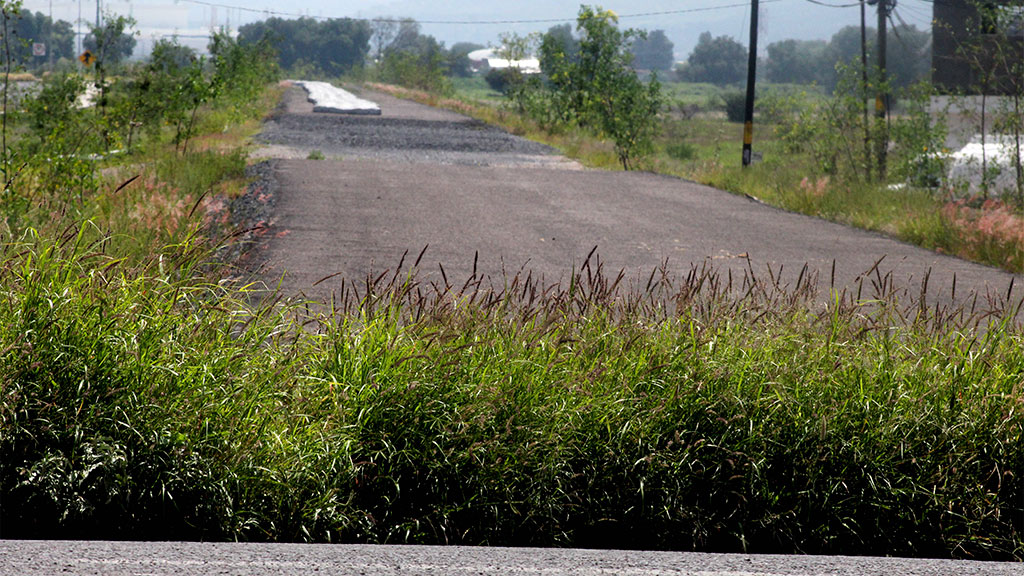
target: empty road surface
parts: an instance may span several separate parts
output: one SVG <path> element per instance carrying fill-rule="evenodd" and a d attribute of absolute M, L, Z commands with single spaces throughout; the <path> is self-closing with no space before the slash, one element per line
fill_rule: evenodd
<path fill-rule="evenodd" d="M 473 268 L 499 283 L 522 269 L 551 282 L 567 279 L 595 247 L 607 274 L 643 278 L 666 261 L 671 272 L 684 275 L 693 266 L 709 265 L 738 274 L 751 270 L 760 277 L 782 273 L 783 284 L 794 282 L 805 265 L 818 279 L 821 293 L 853 286 L 869 269 L 874 279 L 891 274 L 892 283 L 916 295 L 926 275 L 931 299 L 951 299 L 955 280 L 957 296 L 972 291 L 1006 294 L 1014 275 L 932 252 L 875 234 L 772 208 L 755 201 L 681 179 L 647 173 L 588 170 L 546 148 L 460 115 L 374 93 L 363 95 L 381 104 L 381 117 L 314 114 L 301 89 L 291 87 L 281 110 L 264 126 L 262 155 L 277 158 L 272 172 L 278 186 L 274 233 L 265 254 L 270 282 L 282 281 L 286 294 L 325 300 L 342 284 L 396 267 L 407 252 L 406 266 L 426 249 L 419 266 L 421 277 L 438 279 L 442 265 L 449 281 L 457 287 L 472 274 Z M 325 159 L 306 159 L 315 150 Z"/>
<path fill-rule="evenodd" d="M 0 541 L 0 576 L 55 576 L 64 574 L 110 576 L 427 576 L 661 576 L 1007 576 L 1024 574 L 1021 564 L 858 557 L 781 556 L 560 549 L 527 549 L 448 547 L 209 543 L 52 542 Z"/>

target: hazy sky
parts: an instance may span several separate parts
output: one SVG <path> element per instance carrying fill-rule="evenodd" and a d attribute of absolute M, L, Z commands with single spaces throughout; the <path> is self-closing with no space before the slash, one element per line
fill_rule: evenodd
<path fill-rule="evenodd" d="M 292 2 L 268 0 L 101 0 L 104 10 L 122 14 L 130 13 L 138 22 L 142 40 L 176 32 L 182 36 L 207 33 L 213 23 L 231 28 L 272 15 L 287 17 L 297 16 L 374 18 L 383 16 L 410 17 L 422 23 L 422 31 L 450 45 L 463 40 L 491 46 L 497 44 L 499 33 L 512 31 L 522 34 L 546 30 L 554 25 L 573 21 L 581 2 L 556 0 L 447 0 L 296 0 Z M 609 0 L 598 4 L 619 13 L 621 26 L 652 30 L 661 28 L 674 43 L 677 58 L 685 59 L 702 31 L 709 31 L 714 35 L 728 35 L 746 44 L 749 33 L 749 0 Z M 859 25 L 860 11 L 854 0 L 813 0 L 838 7 L 825 7 L 808 0 L 761 0 L 759 46 L 783 39 L 827 39 L 844 25 Z M 24 0 L 24 8 L 45 13 L 52 9 L 54 17 L 75 22 L 81 9 L 82 18 L 93 22 L 96 12 L 96 0 Z M 930 27 L 932 0 L 901 0 L 895 11 L 896 17 L 922 28 Z M 876 18 L 873 7 L 868 7 L 868 24 L 873 26 Z"/>

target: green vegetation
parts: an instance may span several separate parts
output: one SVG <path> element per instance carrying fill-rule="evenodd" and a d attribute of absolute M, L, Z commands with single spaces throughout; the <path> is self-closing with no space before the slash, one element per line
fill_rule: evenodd
<path fill-rule="evenodd" d="M 3 163 L 5 185 L 0 194 L 0 317 L 0 501 L 3 505 L 2 537 L 66 534 L 88 539 L 104 532 L 128 538 L 162 535 L 193 539 L 207 532 L 202 525 L 218 502 L 207 463 L 181 451 L 180 436 L 164 436 L 152 418 L 171 406 L 148 394 L 160 386 L 169 394 L 183 375 L 167 359 L 182 352 L 166 339 L 202 337 L 210 352 L 219 345 L 209 338 L 242 310 L 218 284 L 222 274 L 214 266 L 216 250 L 237 238 L 216 235 L 231 215 L 225 204 L 245 185 L 244 135 L 277 98 L 266 89 L 269 78 L 261 53 L 221 35 L 214 39 L 209 60 L 197 59 L 173 43 L 164 44 L 154 60 L 140 66 L 119 65 L 101 46 L 96 79 L 106 100 L 88 108 L 79 104 L 86 80 L 77 74 L 51 74 L 38 93 L 19 102 L 5 100 Z M 18 54 L 4 50 L 5 82 L 10 82 Z M 194 147 L 179 146 L 182 116 L 186 117 Z M 3 2 L 3 14 L 15 14 L 18 3 Z M 137 345 L 135 363 L 121 353 Z M 233 346 L 236 334 L 221 333 Z M 182 518 L 167 510 L 188 510 Z M 152 435 L 130 437 L 126 430 Z"/>
<path fill-rule="evenodd" d="M 876 230 L 924 247 L 1020 272 L 1024 269 L 1024 216 L 1014 198 L 972 199 L 946 180 L 946 165 L 942 158 L 946 127 L 928 117 L 928 91 L 919 87 L 901 96 L 902 105 L 890 121 L 891 137 L 887 158 L 888 172 L 885 181 L 878 178 L 873 141 L 880 137 L 873 125 L 863 123 L 863 103 L 857 96 L 840 92 L 828 98 L 814 95 L 768 93 L 761 101 L 755 136 L 756 148 L 763 154 L 765 161 L 747 169 L 740 167 L 738 145 L 743 132 L 741 124 L 699 117 L 688 120 L 678 117 L 665 117 L 658 149 L 667 151 L 681 141 L 692 145 L 697 153 L 683 160 L 667 154 L 650 159 L 653 169 L 696 180 L 727 190 L 747 194 L 770 204 L 862 228 Z"/>
<path fill-rule="evenodd" d="M 82 40 L 83 48 L 93 53 L 97 60 L 97 66 L 114 66 L 121 63 L 132 55 L 136 44 L 135 36 L 127 31 L 137 23 L 131 18 L 107 13 L 101 26 L 92 28 L 91 33 Z"/>
<path fill-rule="evenodd" d="M 630 48 L 633 58 L 633 66 L 639 69 L 666 71 L 672 68 L 674 64 L 673 51 L 674 45 L 667 37 L 663 30 L 655 30 L 648 33 L 644 33 L 633 39 Z"/>
<path fill-rule="evenodd" d="M 70 23 L 63 21 L 54 21 L 48 16 L 40 12 L 33 12 L 21 9 L 20 3 L 6 2 L 0 18 L 0 25 L 5 34 L 12 37 L 9 47 L 15 60 L 23 64 L 27 69 L 38 70 L 61 61 L 67 62 L 77 57 L 74 51 L 74 31 Z M 37 56 L 33 54 L 33 46 L 37 43 L 45 44 L 46 54 Z"/>
<path fill-rule="evenodd" d="M 544 81 L 536 77 L 528 78 L 511 68 L 504 90 L 519 112 L 526 114 L 552 133 L 571 128 L 581 129 L 612 142 L 617 160 L 625 170 L 635 169 L 639 160 L 650 150 L 653 137 L 657 130 L 657 116 L 662 105 L 660 84 L 655 77 L 643 82 L 631 66 L 633 55 L 629 49 L 635 39 L 644 36 L 634 30 L 619 30 L 615 13 L 583 5 L 579 12 L 577 20 L 578 43 L 559 34 L 547 34 L 540 41 L 540 61 L 548 63 Z M 517 44 L 505 38 L 506 47 Z"/>
<path fill-rule="evenodd" d="M 260 61 L 266 58 L 267 45 L 242 46 L 223 33 L 211 40 L 210 56 L 202 58 L 171 40 L 158 43 L 149 62 L 120 64 L 116 48 L 104 47 L 105 39 L 119 38 L 130 22 L 122 18 L 108 17 L 89 79 L 76 72 L 51 73 L 41 82 L 27 75 L 21 81 L 39 86 L 22 98 L 5 100 L 0 158 L 6 184 L 0 192 L 0 236 L 5 243 L 30 232 L 50 239 L 65 226 L 89 222 L 98 230 L 112 231 L 104 246 L 113 257 L 142 261 L 195 231 L 199 216 L 242 186 L 246 159 L 237 142 L 261 115 L 253 113 L 276 69 Z M 3 52 L 7 83 L 11 83 L 20 56 L 12 50 Z M 5 13 L 15 14 L 16 3 L 3 3 Z"/>
<path fill-rule="evenodd" d="M 817 284 L 807 279 L 785 290 L 766 277 L 733 280 L 747 295 L 737 296 L 713 269 L 696 269 L 687 277 L 611 283 L 597 266 L 586 265 L 567 287 L 550 287 L 510 278 L 506 290 L 464 293 L 420 284 L 402 270 L 344 293 L 333 315 L 308 318 L 299 309 L 269 305 L 246 309 L 239 294 L 201 280 L 195 247 L 185 243 L 158 258 L 132 266 L 107 256 L 90 229 L 73 229 L 51 241 L 30 234 L 7 244 L 0 271 L 5 296 L 0 301 L 0 373 L 4 382 L 0 463 L 7 536 L 180 538 L 599 546 L 1011 558 L 1023 555 L 1020 469 L 1024 462 L 1020 382 L 1024 371 L 1021 332 L 1008 322 L 1015 301 L 992 301 L 975 309 L 949 310 L 893 293 L 846 293 L 814 305 Z"/>
<path fill-rule="evenodd" d="M 809 85 L 814 84 L 832 92 L 841 80 L 841 68 L 862 61 L 860 26 L 846 26 L 834 34 L 828 42 L 819 40 L 803 41 L 789 39 L 777 41 L 766 45 L 767 56 L 759 72 L 759 81 Z M 687 82 L 704 82 L 722 86 L 738 86 L 745 82 L 748 56 L 747 49 L 743 44 L 729 36 L 713 37 L 708 31 L 699 36 L 697 45 L 677 72 L 678 79 Z M 901 24 L 887 29 L 887 70 L 892 87 L 905 88 L 929 77 L 931 32 L 919 30 L 913 25 Z M 873 40 L 867 48 L 868 62 L 877 62 Z M 875 29 L 867 27 L 864 34 L 870 39 L 878 35 Z"/>
<path fill-rule="evenodd" d="M 738 84 L 746 75 L 747 48 L 727 35 L 714 38 L 709 32 L 704 32 L 699 37 L 697 44 L 687 59 L 686 65 L 679 70 L 680 79 L 695 82 L 705 82 L 720 85 Z"/>
<path fill-rule="evenodd" d="M 450 76 L 463 76 L 469 67 L 467 52 L 463 47 L 454 53 L 447 51 L 433 36 L 421 34 L 419 24 L 407 18 L 399 23 L 391 21 L 374 21 L 374 39 L 378 47 L 379 58 L 373 71 L 375 78 L 381 81 L 401 85 L 409 88 L 447 95 L 452 92 Z"/>

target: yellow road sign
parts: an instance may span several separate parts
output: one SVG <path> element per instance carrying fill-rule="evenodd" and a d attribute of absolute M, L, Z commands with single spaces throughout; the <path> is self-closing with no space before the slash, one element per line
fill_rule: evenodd
<path fill-rule="evenodd" d="M 96 56 L 92 54 L 90 50 L 86 50 L 79 56 L 79 60 L 86 66 L 91 66 L 96 60 Z"/>

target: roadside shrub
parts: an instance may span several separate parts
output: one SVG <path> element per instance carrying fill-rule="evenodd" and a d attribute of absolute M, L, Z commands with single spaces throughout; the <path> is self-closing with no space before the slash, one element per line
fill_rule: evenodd
<path fill-rule="evenodd" d="M 380 65 L 380 80 L 386 82 L 441 95 L 450 95 L 453 89 L 451 81 L 445 74 L 445 62 L 440 52 L 431 51 L 421 54 L 413 52 L 390 51 L 386 53 Z"/>
<path fill-rule="evenodd" d="M 212 318 L 203 312 L 202 293 L 181 284 L 171 284 L 122 267 L 117 260 L 105 256 L 91 226 L 83 226 L 52 243 L 30 231 L 21 242 L 5 242 L 0 253 L 3 296 L 0 301 L 0 486 L 4 504 L 3 534 L 8 537 L 83 538 L 99 537 L 192 539 L 201 536 L 223 538 L 226 501 L 223 482 L 200 445 L 189 442 L 169 421 L 165 396 L 176 393 L 189 377 L 171 368 L 174 356 L 198 352 L 182 340 L 183 349 L 170 344 L 177 334 L 199 334 Z M 175 291 L 181 299 L 169 306 L 164 290 Z"/>
<path fill-rule="evenodd" d="M 902 99 L 902 112 L 893 118 L 891 124 L 892 150 L 892 175 L 896 180 L 922 187 L 937 188 L 943 185 L 947 179 L 948 162 L 944 149 L 947 132 L 944 117 L 934 118 L 930 111 L 930 97 L 934 93 L 929 85 L 921 83 L 908 88 Z"/>
<path fill-rule="evenodd" d="M 727 119 L 731 122 L 738 122 L 742 123 L 744 121 L 745 113 L 746 94 L 741 91 L 733 91 L 725 91 L 721 96 L 724 106 Z"/>
<path fill-rule="evenodd" d="M 510 75 L 515 74 L 519 72 L 510 68 L 505 69 L 490 69 L 485 76 L 485 80 L 492 90 L 505 94 L 511 83 Z"/>
<path fill-rule="evenodd" d="M 998 262 L 1002 266 L 1011 270 L 1024 270 L 1024 217 L 1013 206 L 999 200 L 989 199 L 979 203 L 977 200 L 959 200 L 947 203 L 942 210 L 942 218 L 959 232 L 960 250 L 966 255 L 977 260 Z"/>
<path fill-rule="evenodd" d="M 666 147 L 666 152 L 671 158 L 682 161 L 692 160 L 696 155 L 696 151 L 693 145 L 685 142 L 678 141 L 670 143 Z"/>

